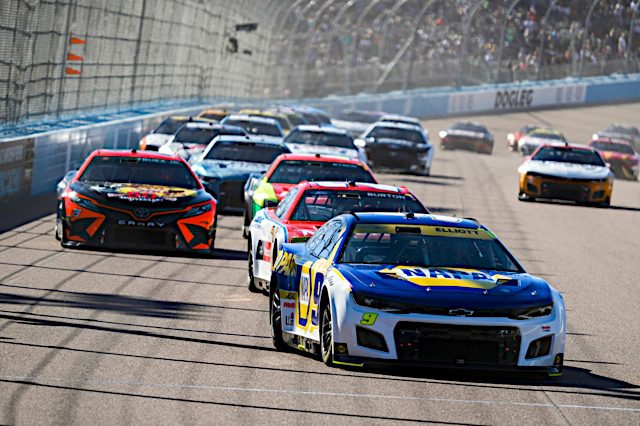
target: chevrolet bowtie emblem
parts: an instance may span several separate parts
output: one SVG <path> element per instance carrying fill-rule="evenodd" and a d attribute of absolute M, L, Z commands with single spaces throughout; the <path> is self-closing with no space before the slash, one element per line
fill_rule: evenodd
<path fill-rule="evenodd" d="M 474 312 L 473 310 L 470 310 L 462 308 L 457 308 L 459 309 L 450 309 L 449 311 L 449 315 L 456 316 L 472 316 Z"/>

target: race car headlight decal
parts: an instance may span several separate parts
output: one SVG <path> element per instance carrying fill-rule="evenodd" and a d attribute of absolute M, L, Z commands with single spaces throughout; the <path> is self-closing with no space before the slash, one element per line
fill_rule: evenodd
<path fill-rule="evenodd" d="M 212 210 L 212 205 L 209 203 L 203 205 L 195 207 L 192 208 L 185 213 L 183 217 L 191 217 L 199 215 L 207 212 Z"/>
<path fill-rule="evenodd" d="M 77 195 L 78 194 L 73 194 L 70 198 L 71 201 L 80 206 L 89 210 L 96 211 L 98 211 L 98 207 L 90 200 L 86 198 L 83 198 Z"/>
<path fill-rule="evenodd" d="M 530 307 L 519 309 L 513 309 L 509 316 L 511 319 L 522 320 L 530 319 L 540 317 L 547 316 L 551 314 L 553 310 L 553 303 L 548 305 L 534 307 Z"/>
<path fill-rule="evenodd" d="M 409 306 L 401 303 L 393 302 L 372 297 L 356 293 L 352 294 L 355 303 L 361 306 L 383 311 L 391 312 L 395 312 L 399 313 L 403 311 L 409 311 Z"/>
<path fill-rule="evenodd" d="M 388 348 L 385 340 L 383 335 L 377 332 L 360 326 L 356 326 L 357 344 L 364 347 L 384 352 L 388 352 Z"/>
<path fill-rule="evenodd" d="M 529 359 L 536 358 L 548 355 L 550 351 L 552 342 L 552 337 L 553 336 L 549 335 L 535 340 L 530 343 L 526 354 L 525 359 Z"/>

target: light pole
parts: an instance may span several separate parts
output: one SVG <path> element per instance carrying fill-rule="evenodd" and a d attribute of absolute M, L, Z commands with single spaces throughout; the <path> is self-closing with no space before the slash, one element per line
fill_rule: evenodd
<path fill-rule="evenodd" d="M 501 28 L 499 44 L 495 73 L 494 84 L 499 82 L 501 63 L 503 54 L 505 34 L 510 15 L 515 8 L 522 0 L 514 0 L 510 5 L 507 10 L 503 24 Z"/>
<path fill-rule="evenodd" d="M 584 31 L 581 47 L 580 56 L 579 77 L 583 77 L 584 54 L 584 50 L 586 41 L 588 36 L 588 25 L 593 11 L 596 5 L 600 0 L 593 0 L 593 1 L 589 9 L 585 20 Z"/>

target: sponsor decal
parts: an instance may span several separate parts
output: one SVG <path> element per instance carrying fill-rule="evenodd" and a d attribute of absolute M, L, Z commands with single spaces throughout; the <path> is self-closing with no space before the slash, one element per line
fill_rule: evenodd
<path fill-rule="evenodd" d="M 365 196 L 379 198 L 396 199 L 400 199 L 411 198 L 404 194 L 381 193 L 379 193 L 381 192 L 367 192 Z"/>
<path fill-rule="evenodd" d="M 533 103 L 534 93 L 534 89 L 515 89 L 517 90 L 497 91 L 494 103 L 494 109 L 508 109 L 526 107 L 530 107 Z"/>
<path fill-rule="evenodd" d="M 282 317 L 281 325 L 283 331 L 291 332 L 295 330 L 296 318 L 296 308 L 297 304 L 295 299 L 285 299 L 281 298 L 281 319 Z"/>
<path fill-rule="evenodd" d="M 310 281 L 309 276 L 305 274 L 306 275 L 302 275 L 301 279 L 300 298 L 300 303 L 306 305 L 310 304 L 309 303 L 310 297 Z"/>
<path fill-rule="evenodd" d="M 275 263 L 273 268 L 276 273 L 281 273 L 287 276 L 291 276 L 295 267 L 294 255 L 292 253 L 282 252 L 281 253 Z"/>
<path fill-rule="evenodd" d="M 360 322 L 361 325 L 370 325 L 368 326 L 374 325 L 377 319 L 378 315 L 379 314 L 375 313 L 367 312 L 368 313 L 364 313 Z"/>
<path fill-rule="evenodd" d="M 499 280 L 509 280 L 511 277 L 497 274 L 493 275 L 477 270 L 458 268 L 425 268 L 406 266 L 397 266 L 390 269 L 385 268 L 379 271 L 380 274 L 388 275 L 390 277 L 407 281 L 418 286 L 427 287 L 460 287 L 482 289 L 491 289 L 499 285 Z"/>
<path fill-rule="evenodd" d="M 175 187 L 171 187 L 150 185 L 129 185 L 125 184 L 120 186 L 95 186 L 90 189 L 105 194 L 110 198 L 117 198 L 123 200 L 135 202 L 146 202 L 153 203 L 165 201 L 176 201 L 180 198 L 187 197 L 191 197 L 196 195 L 196 191 L 194 190 Z"/>
<path fill-rule="evenodd" d="M 549 325 L 544 325 L 540 327 L 543 332 L 550 332 L 551 328 L 551 326 Z"/>
<path fill-rule="evenodd" d="M 263 260 L 266 262 L 271 262 L 272 258 L 271 256 L 272 252 L 272 242 L 268 241 L 264 241 L 263 248 Z"/>

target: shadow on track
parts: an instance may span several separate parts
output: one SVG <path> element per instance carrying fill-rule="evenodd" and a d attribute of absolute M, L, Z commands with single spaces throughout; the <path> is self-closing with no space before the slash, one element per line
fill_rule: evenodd
<path fill-rule="evenodd" d="M 182 252 L 142 250 L 117 249 L 85 246 L 78 246 L 76 247 L 72 247 L 64 248 L 64 250 L 73 250 L 104 253 L 111 253 L 132 254 L 144 256 L 159 256 L 171 258 L 183 258 L 206 259 L 237 260 L 247 260 L 247 252 L 238 250 L 222 249 L 216 248 L 212 254 L 202 253 Z"/>

